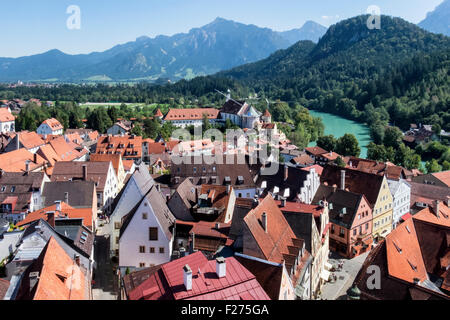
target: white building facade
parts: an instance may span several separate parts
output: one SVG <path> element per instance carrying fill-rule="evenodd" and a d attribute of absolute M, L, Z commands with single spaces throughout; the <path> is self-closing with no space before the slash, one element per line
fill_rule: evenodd
<path fill-rule="evenodd" d="M 175 223 L 175 219 L 166 204 L 164 198 L 156 186 L 153 186 L 149 193 L 143 199 L 136 210 L 130 214 L 122 228 L 119 243 L 119 263 L 120 267 L 141 268 L 149 267 L 166 263 L 170 261 L 173 247 L 174 236 L 169 227 Z"/>
<path fill-rule="evenodd" d="M 398 224 L 401 217 L 410 211 L 410 207 L 411 187 L 403 178 L 398 180 L 387 180 L 389 187 L 391 193 L 393 198 L 393 210 L 392 227 L 395 228 Z"/>

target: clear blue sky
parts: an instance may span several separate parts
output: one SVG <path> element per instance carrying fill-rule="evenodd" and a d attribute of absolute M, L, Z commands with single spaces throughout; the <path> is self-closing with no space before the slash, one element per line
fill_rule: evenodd
<path fill-rule="evenodd" d="M 417 23 L 424 19 L 427 12 L 431 11 L 443 0 L 276 0 L 144 0 L 17 0 L 13 1 L 0 1 L 1 24 L 0 35 L 0 57 L 15 57 L 40 53 L 56 48 L 64 52 L 72 54 L 106 50 L 117 44 L 133 41 L 140 36 L 172 35 L 176 33 L 187 32 L 192 28 L 204 25 L 212 21 L 218 16 L 240 22 L 282 31 L 302 26 L 305 21 L 312 20 L 327 26 L 335 23 L 340 20 L 365 13 L 369 5 L 379 5 L 382 14 L 402 17 L 410 22 Z M 66 23 L 69 16 L 66 12 L 69 5 L 78 5 L 81 10 L 81 30 L 67 30 Z"/>

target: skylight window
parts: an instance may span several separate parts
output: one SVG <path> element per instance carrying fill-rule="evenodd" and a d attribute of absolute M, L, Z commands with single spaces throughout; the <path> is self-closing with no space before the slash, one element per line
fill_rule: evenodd
<path fill-rule="evenodd" d="M 393 243 L 399 253 L 402 253 L 402 249 L 393 241 Z"/>
<path fill-rule="evenodd" d="M 412 262 L 407 259 L 408 262 L 412 269 L 412 270 L 417 271 L 417 266 L 412 263 Z"/>

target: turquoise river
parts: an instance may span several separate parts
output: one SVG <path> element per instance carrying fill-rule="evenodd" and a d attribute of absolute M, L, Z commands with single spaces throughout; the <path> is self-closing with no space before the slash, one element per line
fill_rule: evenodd
<path fill-rule="evenodd" d="M 324 134 L 327 135 L 333 134 L 336 139 L 340 137 L 347 133 L 350 133 L 356 136 L 357 140 L 358 140 L 361 151 L 360 157 L 366 158 L 367 154 L 367 146 L 371 141 L 370 132 L 368 126 L 366 125 L 331 114 L 310 110 L 310 113 L 312 116 L 321 118 L 325 127 L 325 131 Z M 308 146 L 315 146 L 317 143 L 313 142 Z"/>

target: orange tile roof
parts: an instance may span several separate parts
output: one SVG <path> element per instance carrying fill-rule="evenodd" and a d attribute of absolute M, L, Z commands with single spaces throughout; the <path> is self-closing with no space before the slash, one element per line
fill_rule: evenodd
<path fill-rule="evenodd" d="M 19 137 L 20 141 L 25 148 L 30 149 L 41 146 L 45 144 L 44 140 L 35 132 L 21 131 L 23 132 L 19 132 Z"/>
<path fill-rule="evenodd" d="M 42 267 L 40 271 L 38 284 L 34 295 L 33 300 L 87 300 L 86 296 L 85 277 L 82 271 L 60 246 L 52 236 L 47 245 L 42 252 L 39 258 L 42 262 Z"/>
<path fill-rule="evenodd" d="M 387 263 L 389 274 L 394 277 L 412 283 L 414 282 L 414 278 L 418 278 L 421 281 L 428 279 L 427 271 L 423 259 L 414 224 L 413 219 L 408 219 L 391 232 L 385 239 L 386 243 Z"/>
<path fill-rule="evenodd" d="M 296 247 L 297 239 L 295 235 L 274 199 L 268 194 L 260 203 L 256 208 L 252 210 L 245 216 L 244 221 L 263 254 L 266 260 L 278 263 L 282 263 L 285 259 L 285 255 L 289 255 L 291 251 L 289 247 Z M 267 220 L 267 232 L 265 232 L 261 224 L 262 214 L 266 212 Z M 244 245 L 244 255 L 245 251 L 245 242 Z"/>
<path fill-rule="evenodd" d="M 439 218 L 435 215 L 434 209 L 429 207 L 425 208 L 414 215 L 414 219 L 423 221 L 439 225 L 444 225 L 442 226 L 450 227 L 450 209 L 446 204 L 442 203 L 440 203 L 439 208 Z"/>
<path fill-rule="evenodd" d="M 20 148 L 22 149 L 12 151 L 7 153 L 0 154 L 0 168 L 7 172 L 24 172 L 26 169 L 26 160 L 30 161 L 30 170 L 32 171 L 40 167 L 42 167 L 48 162 L 38 154 L 33 154 L 24 148 Z M 34 160 L 36 156 L 36 163 Z"/>
<path fill-rule="evenodd" d="M 449 187 L 450 187 L 450 170 L 445 171 L 436 173 L 432 173 L 433 176 L 441 181 Z"/>
<path fill-rule="evenodd" d="M 72 133 L 66 133 L 65 136 L 68 140 L 77 144 L 81 144 L 84 140 L 83 139 L 78 132 L 74 132 Z"/>
<path fill-rule="evenodd" d="M 50 141 L 49 143 L 55 151 L 56 154 L 60 157 L 61 161 L 72 161 L 81 157 L 83 154 L 76 150 L 77 145 L 71 142 L 67 142 L 64 137 L 65 136 L 59 136 L 59 137 Z"/>
<path fill-rule="evenodd" d="M 49 143 L 45 145 L 40 147 L 36 154 L 38 154 L 48 161 L 51 166 L 55 166 L 54 165 L 57 161 L 61 161 L 61 159 Z"/>
<path fill-rule="evenodd" d="M 264 117 L 271 117 L 271 115 L 268 109 L 266 109 L 264 113 Z"/>
<path fill-rule="evenodd" d="M 130 171 L 134 163 L 134 160 L 123 160 L 122 163 L 123 161 L 124 170 L 126 171 Z"/>
<path fill-rule="evenodd" d="M 338 153 L 334 152 L 326 152 L 328 153 L 321 154 L 321 156 L 329 160 L 329 161 L 333 161 L 337 159 L 339 157 L 343 158 Z"/>
<path fill-rule="evenodd" d="M 9 112 L 8 108 L 0 108 L 0 122 L 8 122 L 15 121 L 15 117 Z"/>
<path fill-rule="evenodd" d="M 305 165 L 309 164 L 313 164 L 314 162 L 314 161 L 310 156 L 306 154 L 302 154 L 302 155 L 296 157 L 291 160 L 297 164 Z"/>
<path fill-rule="evenodd" d="M 327 153 L 327 151 L 322 148 L 321 148 L 317 146 L 315 147 L 309 147 L 305 148 L 306 151 L 316 156 L 321 155 L 325 153 Z"/>
<path fill-rule="evenodd" d="M 142 156 L 142 136 L 135 136 L 133 139 L 132 136 L 127 135 L 125 136 L 101 136 L 98 140 L 95 154 L 96 153 L 107 154 L 109 151 L 112 155 L 119 151 L 123 158 L 136 158 L 140 159 Z M 108 148 L 111 143 L 112 147 Z M 136 152 L 136 154 L 132 153 Z M 133 147 L 130 146 L 133 145 Z"/>
<path fill-rule="evenodd" d="M 61 202 L 61 211 L 56 213 L 56 204 L 33 212 L 29 213 L 24 220 L 20 221 L 16 226 L 26 226 L 37 220 L 42 219 L 48 221 L 47 212 L 55 212 L 55 218 L 58 218 L 59 214 L 67 215 L 67 218 L 74 219 L 83 219 L 83 225 L 92 231 L 93 223 L 93 214 L 91 208 L 74 208 L 64 202 Z"/>
<path fill-rule="evenodd" d="M 60 122 L 57 119 L 53 118 L 49 118 L 51 119 L 44 120 L 42 124 L 47 124 L 50 128 L 53 131 L 62 130 L 63 128 L 63 127 Z"/>
<path fill-rule="evenodd" d="M 90 155 L 90 161 L 93 162 L 106 162 L 110 161 L 112 164 L 115 170 L 116 174 L 118 174 L 119 167 L 121 159 L 121 155 L 119 154 L 94 154 Z"/>
<path fill-rule="evenodd" d="M 163 115 L 160 109 L 158 108 L 154 116 L 157 117 L 163 117 Z"/>
<path fill-rule="evenodd" d="M 164 119 L 165 121 L 184 120 L 202 120 L 204 114 L 207 114 L 208 119 L 217 119 L 219 113 L 219 109 L 209 108 L 194 108 L 190 109 L 170 109 L 166 115 Z"/>

